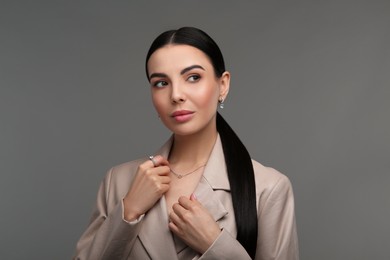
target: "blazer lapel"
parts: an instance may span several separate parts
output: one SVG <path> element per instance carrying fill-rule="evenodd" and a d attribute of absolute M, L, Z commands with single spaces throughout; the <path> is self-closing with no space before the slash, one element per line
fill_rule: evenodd
<path fill-rule="evenodd" d="M 177 259 L 175 248 L 171 233 L 168 227 L 168 217 L 167 215 L 165 199 L 161 198 L 156 204 L 145 216 L 144 222 L 141 230 L 139 234 L 139 237 L 141 241 L 151 258 L 152 259 L 173 259 L 171 260 Z"/>
<path fill-rule="evenodd" d="M 228 214 L 228 212 L 215 191 L 218 190 L 223 190 L 230 191 L 230 187 L 228 179 L 222 146 L 219 136 L 218 135 L 217 139 L 206 166 L 204 170 L 203 176 L 196 189 L 194 193 L 198 199 L 199 202 L 209 211 L 214 218 L 215 222 L 219 220 L 223 217 Z"/>
<path fill-rule="evenodd" d="M 217 222 L 226 215 L 228 214 L 228 212 L 218 197 L 214 190 L 210 185 L 205 177 L 203 177 L 197 187 L 194 193 L 196 195 L 197 199 L 210 213 Z"/>
<path fill-rule="evenodd" d="M 144 222 L 140 231 L 139 237 L 143 245 L 152 259 L 161 259 L 178 260 L 177 255 L 174 244 L 173 238 L 168 226 L 169 222 L 167 212 L 166 202 L 163 196 L 147 213 L 144 218 Z M 169 153 L 172 141 L 172 136 L 156 154 L 160 154 L 167 159 Z"/>

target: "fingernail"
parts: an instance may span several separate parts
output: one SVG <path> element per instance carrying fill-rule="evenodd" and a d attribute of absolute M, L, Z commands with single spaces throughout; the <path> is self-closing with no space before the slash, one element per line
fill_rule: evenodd
<path fill-rule="evenodd" d="M 197 196 L 193 193 L 191 194 L 191 198 L 195 199 L 196 200 L 197 200 Z"/>

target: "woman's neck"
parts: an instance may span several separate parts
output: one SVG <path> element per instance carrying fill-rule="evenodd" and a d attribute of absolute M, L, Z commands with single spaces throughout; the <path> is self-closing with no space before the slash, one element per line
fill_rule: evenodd
<path fill-rule="evenodd" d="M 215 128 L 213 130 L 205 131 L 201 131 L 195 134 L 183 136 L 174 134 L 174 139 L 169 158 L 170 164 L 176 165 L 180 164 L 182 166 L 179 168 L 189 169 L 193 167 L 199 166 L 206 163 L 210 155 L 212 148 L 213 148 L 218 134 Z"/>

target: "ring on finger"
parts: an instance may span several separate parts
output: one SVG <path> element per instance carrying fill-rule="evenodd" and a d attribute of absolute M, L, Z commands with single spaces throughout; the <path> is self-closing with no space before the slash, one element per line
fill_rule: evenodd
<path fill-rule="evenodd" d="M 151 160 L 155 168 L 157 165 L 157 164 L 154 158 L 154 156 L 149 156 L 149 160 Z"/>

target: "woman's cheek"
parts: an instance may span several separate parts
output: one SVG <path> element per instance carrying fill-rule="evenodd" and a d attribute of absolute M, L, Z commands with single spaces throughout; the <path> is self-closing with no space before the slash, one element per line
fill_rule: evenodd
<path fill-rule="evenodd" d="M 158 114 L 162 114 L 164 109 L 163 110 L 164 105 L 162 101 L 162 97 L 161 96 L 153 95 L 152 100 L 153 104 L 155 108 L 158 113 Z"/>
<path fill-rule="evenodd" d="M 217 93 L 213 92 L 215 93 L 210 93 L 204 100 L 204 104 L 202 105 L 206 106 L 208 106 L 211 108 L 209 109 L 215 110 L 217 109 L 218 95 L 218 93 Z"/>
<path fill-rule="evenodd" d="M 215 102 L 213 101 L 218 99 L 217 94 L 214 87 L 206 86 L 208 87 L 201 88 L 198 93 L 198 97 L 197 100 L 199 101 L 199 105 L 200 105 L 203 107 L 207 106 L 214 103 Z"/>

